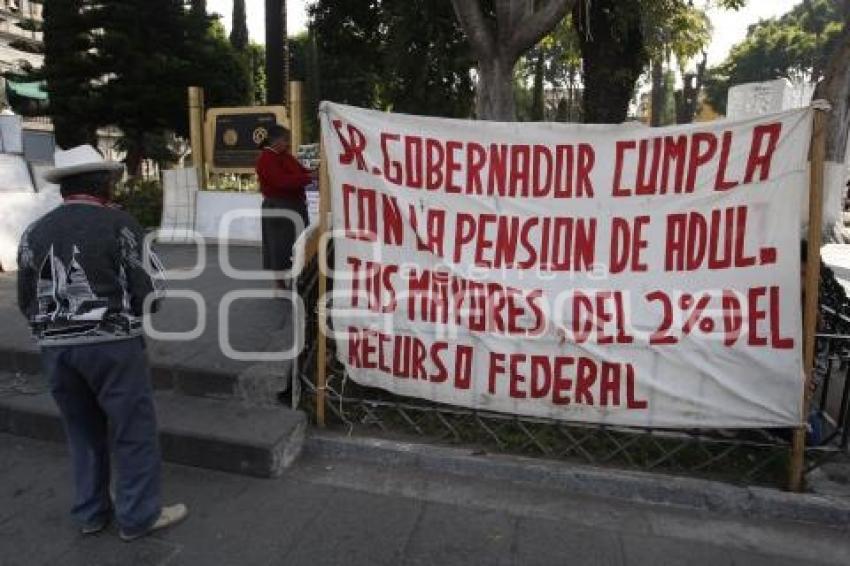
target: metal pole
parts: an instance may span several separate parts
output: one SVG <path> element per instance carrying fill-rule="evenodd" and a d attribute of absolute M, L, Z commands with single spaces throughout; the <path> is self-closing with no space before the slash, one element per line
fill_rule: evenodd
<path fill-rule="evenodd" d="M 328 266 L 327 247 L 324 237 L 328 230 L 328 217 L 331 211 L 330 192 L 330 184 L 326 151 L 322 139 L 320 142 L 319 195 L 320 193 L 319 231 L 318 238 L 319 246 L 317 259 L 319 284 L 318 297 L 318 342 L 316 366 L 316 386 L 317 390 L 316 401 L 316 415 L 318 427 L 326 427 L 325 411 L 326 407 L 327 361 L 327 337 L 323 329 L 327 320 L 326 303 L 327 283 L 327 273 L 324 269 Z"/>
<path fill-rule="evenodd" d="M 804 372 L 804 393 L 801 401 L 803 423 L 793 433 L 789 480 L 789 489 L 796 492 L 802 491 L 803 485 L 805 462 L 806 422 L 808 416 L 811 400 L 810 386 L 814 370 L 821 258 L 824 169 L 826 150 L 826 138 L 827 110 L 815 109 L 813 120 L 810 174 L 809 222 L 807 249 L 807 257 L 804 287 L 803 334 Z"/>

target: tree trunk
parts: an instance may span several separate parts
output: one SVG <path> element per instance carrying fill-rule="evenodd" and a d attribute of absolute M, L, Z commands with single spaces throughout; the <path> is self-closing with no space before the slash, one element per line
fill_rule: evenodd
<path fill-rule="evenodd" d="M 234 0 L 233 4 L 231 33 L 229 38 L 232 46 L 238 51 L 243 52 L 248 49 L 249 41 L 249 33 L 247 23 L 247 18 L 245 0 Z"/>
<path fill-rule="evenodd" d="M 697 67 L 697 73 L 683 73 L 683 87 L 681 91 L 676 92 L 676 118 L 678 124 L 688 124 L 693 122 L 699 108 L 699 96 L 702 90 L 707 63 L 707 54 L 704 54 L 702 62 Z"/>
<path fill-rule="evenodd" d="M 127 173 L 130 178 L 139 178 L 142 174 L 142 166 L 144 158 L 143 151 L 143 142 L 139 141 L 135 141 L 130 148 L 128 148 L 125 159 L 125 164 L 127 169 Z"/>
<path fill-rule="evenodd" d="M 495 15 L 495 22 L 486 16 L 480 0 L 452 0 L 456 15 L 465 32 L 478 61 L 477 115 L 479 119 L 510 121 L 515 119 L 515 106 L 513 88 L 513 71 L 518 58 L 536 44 L 567 14 L 576 0 L 495 0 L 492 4 Z"/>
<path fill-rule="evenodd" d="M 477 99 L 477 117 L 484 120 L 511 121 L 515 120 L 515 103 L 513 87 L 513 73 L 515 61 L 508 64 L 503 63 L 501 59 L 496 58 L 490 61 L 479 63 L 479 69 Z"/>
<path fill-rule="evenodd" d="M 661 125 L 662 118 L 666 99 L 664 80 L 663 63 L 662 59 L 659 55 L 651 62 L 651 99 L 650 126 L 657 127 Z"/>
<path fill-rule="evenodd" d="M 557 122 L 562 122 L 564 123 L 569 121 L 569 103 L 567 98 L 560 98 L 557 106 L 555 120 Z"/>
<path fill-rule="evenodd" d="M 286 90 L 288 79 L 286 70 L 287 64 L 286 33 L 286 6 L 284 0 L 265 0 L 266 40 L 266 63 L 267 101 L 268 105 L 280 105 L 286 103 Z"/>
<path fill-rule="evenodd" d="M 569 77 L 568 98 L 569 102 L 568 107 L 568 114 L 567 121 L 570 122 L 581 121 L 582 117 L 582 112 L 578 112 L 577 80 L 578 69 L 571 66 L 569 72 Z"/>
<path fill-rule="evenodd" d="M 640 0 L 592 0 L 587 11 L 585 2 L 576 3 L 573 13 L 573 22 L 578 33 L 584 64 L 584 117 L 586 123 L 621 123 L 626 119 L 630 102 L 634 93 L 636 83 L 648 61 L 642 30 Z"/>
<path fill-rule="evenodd" d="M 545 118 L 545 94 L 544 81 L 545 61 L 543 53 L 541 49 L 537 56 L 535 63 L 534 82 L 532 108 L 531 117 L 533 121 L 543 121 Z"/>
<path fill-rule="evenodd" d="M 832 107 L 829 117 L 827 129 L 827 161 L 838 163 L 844 163 L 847 151 L 848 135 L 850 128 L 850 21 L 847 21 L 842 36 L 825 69 L 825 79 L 817 88 L 815 98 L 824 98 L 829 101 Z"/>
<path fill-rule="evenodd" d="M 191 0 L 191 10 L 197 14 L 206 15 L 206 0 Z"/>
<path fill-rule="evenodd" d="M 831 104 L 832 108 L 828 116 L 826 128 L 826 162 L 840 166 L 842 174 L 845 172 L 848 143 L 848 131 L 850 131 L 850 0 L 845 0 L 843 5 L 845 17 L 844 29 L 825 67 L 824 79 L 816 89 L 814 99 L 825 99 Z M 824 226 L 824 230 L 827 234 L 827 241 L 843 242 L 844 238 L 839 226 Z M 842 177 L 840 181 L 842 191 L 847 177 Z M 835 231 L 829 235 L 830 227 Z"/>
<path fill-rule="evenodd" d="M 689 109 L 688 123 L 692 123 L 696 117 L 697 113 L 700 108 L 700 93 L 702 93 L 705 80 L 708 60 L 707 57 L 707 52 L 703 51 L 703 59 L 697 67 L 694 90 L 691 105 Z"/>

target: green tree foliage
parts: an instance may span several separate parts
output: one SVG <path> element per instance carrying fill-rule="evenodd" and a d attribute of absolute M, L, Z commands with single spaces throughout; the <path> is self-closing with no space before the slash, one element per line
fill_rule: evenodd
<path fill-rule="evenodd" d="M 571 19 L 567 17 L 562 20 L 550 34 L 545 37 L 521 59 L 518 65 L 517 80 L 519 84 L 515 90 L 518 121 L 553 119 L 557 121 L 579 121 L 581 117 L 581 102 L 580 98 L 582 61 L 579 40 Z M 533 86 L 533 92 L 525 93 L 525 84 L 531 82 Z M 555 96 L 546 96 L 547 87 Z"/>
<path fill-rule="evenodd" d="M 266 94 L 265 47 L 250 42 L 247 20 L 246 4 L 245 0 L 234 0 L 233 4 L 231 32 L 229 38 L 230 45 L 237 51 L 243 61 L 237 70 L 235 66 L 232 71 L 243 77 L 247 76 L 250 86 L 251 92 L 250 96 L 238 96 L 242 99 L 248 99 L 255 104 L 265 104 Z M 213 35 L 217 34 L 219 30 L 216 25 L 212 29 Z M 242 86 L 241 81 L 238 86 Z"/>
<path fill-rule="evenodd" d="M 319 140 L 319 128 L 317 112 L 319 101 L 313 88 L 310 78 L 315 72 L 315 60 L 313 56 L 313 45 L 311 33 L 305 32 L 289 39 L 291 60 L 290 65 L 290 80 L 303 83 L 302 100 L 302 133 L 304 144 Z"/>
<path fill-rule="evenodd" d="M 185 14 L 182 2 L 171 0 L 130 0 L 110 1 L 105 0 L 96 13 L 104 31 L 96 41 L 102 68 L 107 72 L 100 88 L 104 102 L 101 119 L 120 128 L 124 137 L 122 145 L 127 153 L 127 166 L 131 175 L 139 175 L 141 161 L 150 154 L 157 152 L 161 148 L 152 146 L 152 141 L 161 137 L 166 131 L 173 130 L 184 133 L 186 129 L 185 94 L 185 77 L 192 72 L 190 61 L 181 57 L 184 46 L 185 28 L 180 24 Z M 157 22 L 157 25 L 139 25 L 139 22 Z"/>
<path fill-rule="evenodd" d="M 183 89 L 185 93 L 185 86 L 198 85 L 205 87 L 207 106 L 240 106 L 252 104 L 254 97 L 254 86 L 251 55 L 235 51 L 229 42 L 221 21 L 213 19 L 205 28 L 198 28 L 191 34 L 192 38 L 184 44 L 186 48 L 183 57 L 188 61 L 191 68 L 187 75 Z"/>
<path fill-rule="evenodd" d="M 639 79 L 653 56 L 669 62 L 658 75 L 661 101 L 682 100 L 665 111 L 668 118 L 678 112 L 684 117 L 696 111 L 692 87 L 688 96 L 664 92 L 665 77 L 674 59 L 682 69 L 703 51 L 710 38 L 710 25 L 703 11 L 694 8 L 692 0 L 597 0 L 575 2 L 574 14 L 561 20 L 537 45 L 526 51 L 512 74 L 517 119 L 551 118 L 559 114 L 573 120 L 582 118 L 583 104 L 587 104 L 589 121 L 618 121 L 625 119 Z M 445 1 L 423 0 L 317 0 L 311 7 L 311 20 L 317 36 L 321 97 L 360 106 L 436 115 L 469 116 L 475 73 L 476 62 L 460 28 L 451 24 Z M 498 21 L 495 1 L 474 0 L 480 4 L 484 27 L 493 33 Z M 714 4 L 731 9 L 742 7 L 745 0 L 717 0 Z M 688 84 L 699 85 L 701 75 Z"/>
<path fill-rule="evenodd" d="M 660 117 L 672 120 L 675 115 L 689 122 L 696 110 L 696 96 L 703 77 L 702 64 L 698 64 L 696 72 L 686 72 L 686 68 L 704 51 L 711 39 L 711 27 L 707 15 L 690 0 L 594 0 L 590 2 L 576 2 L 571 16 L 561 21 L 552 32 L 525 54 L 520 64 L 519 80 L 539 85 L 538 72 L 541 68 L 537 57 L 541 51 L 544 55 L 543 74 L 550 93 L 546 98 L 554 108 L 546 108 L 546 117 L 565 116 L 570 120 L 580 119 L 586 102 L 589 121 L 616 121 L 625 119 L 639 79 L 645 72 L 650 61 L 657 63 L 654 75 Z M 665 92 L 665 76 L 676 62 L 679 72 L 688 77 L 688 93 Z M 745 0 L 718 0 L 712 4 L 727 9 L 740 9 Z M 539 106 L 536 94 L 522 97 Z M 519 109 L 518 116 L 530 115 L 530 110 Z M 581 89 L 586 93 L 582 100 L 576 100 Z M 524 84 L 515 91 L 522 94 Z"/>
<path fill-rule="evenodd" d="M 289 39 L 291 59 L 290 67 L 292 80 L 302 82 L 302 138 L 305 143 L 314 143 L 319 141 L 320 133 L 318 113 L 320 98 L 318 57 L 316 39 L 314 31 L 310 30 Z"/>
<path fill-rule="evenodd" d="M 822 78 L 827 59 L 835 47 L 843 29 L 841 3 L 833 0 L 806 0 L 781 17 L 761 21 L 749 28 L 746 39 L 734 47 L 726 61 L 717 67 L 711 69 L 706 84 L 709 102 L 720 112 L 725 112 L 728 88 L 739 84 L 785 78 L 794 81 L 816 82 Z"/>
<path fill-rule="evenodd" d="M 248 54 L 253 95 L 253 104 L 257 105 L 261 105 L 265 104 L 267 94 L 266 89 L 265 49 L 264 45 L 252 42 L 248 48 Z"/>
<path fill-rule="evenodd" d="M 669 59 L 674 56 L 680 66 L 686 65 L 705 50 L 710 43 L 713 30 L 709 19 L 704 9 L 693 5 L 693 2 L 680 0 L 642 0 L 641 5 L 644 22 L 646 47 L 652 57 L 659 57 Z M 744 3 L 738 2 L 720 3 L 727 8 L 740 7 Z"/>
<path fill-rule="evenodd" d="M 381 3 L 377 1 L 349 0 L 319 0 L 309 8 L 311 27 L 316 35 L 321 81 L 321 95 L 323 99 L 364 107 L 378 107 L 380 79 L 382 75 L 381 54 L 383 50 L 382 16 Z"/>
<path fill-rule="evenodd" d="M 449 2 L 442 0 L 319 0 L 310 9 L 311 25 L 316 37 L 321 98 L 365 107 L 390 108 L 396 111 L 430 115 L 468 117 L 473 109 L 474 93 L 470 70 L 473 64 L 469 48 Z"/>
<path fill-rule="evenodd" d="M 99 97 L 91 80 L 99 74 L 99 65 L 91 51 L 94 45 L 93 28 L 89 13 L 83 10 L 87 3 L 83 0 L 52 0 L 44 5 L 45 35 L 45 66 L 35 79 L 46 79 L 50 102 L 48 111 L 53 120 L 57 144 L 61 147 L 69 147 L 86 143 L 95 143 L 97 124 L 94 118 Z"/>
<path fill-rule="evenodd" d="M 386 31 L 381 64 L 382 88 L 379 93 L 385 105 L 399 112 L 439 116 L 468 117 L 474 105 L 474 87 L 469 70 L 474 64 L 464 33 L 457 21 L 450 3 L 444 0 L 396 0 L 383 2 L 383 20 Z"/>
<path fill-rule="evenodd" d="M 250 70 L 245 62 L 230 46 L 221 25 L 201 11 L 199 3 L 180 0 L 56 0 L 45 5 L 45 42 L 50 51 L 43 71 L 52 100 L 51 114 L 55 120 L 59 145 L 65 146 L 95 141 L 96 128 L 103 126 L 117 126 L 123 133 L 121 145 L 127 152 L 126 162 L 131 175 L 139 175 L 142 159 L 168 160 L 169 145 L 174 133 L 185 136 L 187 132 L 186 90 L 189 85 L 201 85 L 207 90 L 209 105 L 232 105 L 249 103 L 252 99 Z M 139 25 L 147 21 L 154 25 Z"/>
<path fill-rule="evenodd" d="M 159 226 L 162 217 L 163 197 L 162 187 L 158 179 L 130 179 L 117 186 L 113 195 L 114 201 L 124 210 L 133 215 L 143 227 L 155 228 Z"/>
<path fill-rule="evenodd" d="M 656 126 L 669 124 L 678 121 L 691 121 L 697 105 L 683 93 L 679 93 L 681 116 L 676 116 L 675 81 L 671 84 L 666 78 L 672 68 L 674 58 L 682 77 L 688 75 L 687 66 L 701 53 L 704 61 L 707 56 L 705 52 L 711 40 L 712 28 L 708 16 L 704 10 L 679 0 L 645 0 L 643 4 L 644 10 L 643 15 L 646 33 L 646 47 L 651 57 L 651 80 L 652 84 L 651 99 L 651 125 Z M 698 65 L 703 72 L 694 73 L 695 88 L 698 93 L 704 77 L 704 65 Z"/>

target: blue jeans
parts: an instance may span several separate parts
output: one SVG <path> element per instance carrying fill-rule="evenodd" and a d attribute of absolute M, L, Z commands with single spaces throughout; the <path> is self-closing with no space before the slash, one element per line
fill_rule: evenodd
<path fill-rule="evenodd" d="M 97 525 L 109 519 L 114 507 L 110 495 L 110 454 L 113 460 L 116 473 L 114 511 L 119 526 L 124 533 L 131 535 L 146 531 L 158 518 L 160 511 L 161 461 L 151 383 L 143 338 L 131 339 L 85 345 L 44 347 L 42 351 L 43 364 L 50 383 L 51 392 L 62 414 L 71 452 L 75 495 L 71 516 L 82 525 Z"/>

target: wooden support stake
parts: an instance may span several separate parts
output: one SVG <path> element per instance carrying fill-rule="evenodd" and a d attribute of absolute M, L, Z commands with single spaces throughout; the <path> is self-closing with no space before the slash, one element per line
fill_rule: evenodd
<path fill-rule="evenodd" d="M 289 83 L 289 93 L 287 101 L 289 123 L 291 136 L 291 145 L 296 151 L 303 142 L 303 106 L 304 102 L 303 95 L 303 82 L 299 81 L 293 81 Z"/>
<path fill-rule="evenodd" d="M 317 261 L 318 267 L 318 343 L 316 365 L 316 386 L 317 390 L 316 401 L 316 415 L 318 427 L 326 427 L 325 411 L 326 407 L 327 361 L 327 337 L 324 330 L 327 319 L 327 304 L 326 300 L 327 286 L 327 270 L 328 265 L 327 248 L 325 236 L 328 230 L 328 219 L 331 209 L 331 195 L 326 150 L 325 152 L 324 140 L 320 140 L 320 158 L 319 181 L 320 204 L 318 241 L 319 245 Z"/>
<path fill-rule="evenodd" d="M 813 377 L 818 313 L 822 234 L 822 221 L 825 155 L 826 151 L 826 138 L 827 110 L 815 109 L 813 121 L 810 175 L 809 223 L 807 247 L 807 257 L 804 287 L 803 333 L 804 375 L 805 386 L 802 401 L 802 412 L 803 424 L 807 421 L 811 403 L 810 385 Z M 794 430 L 793 436 L 789 478 L 789 490 L 798 492 L 803 489 L 805 457 L 806 429 L 804 424 Z"/>
<path fill-rule="evenodd" d="M 192 151 L 192 155 L 193 165 L 197 171 L 198 185 L 199 190 L 206 190 L 206 165 L 205 160 L 206 156 L 205 145 L 204 124 L 205 120 L 204 95 L 204 90 L 200 87 L 188 87 L 188 98 L 190 125 L 190 140 Z"/>

